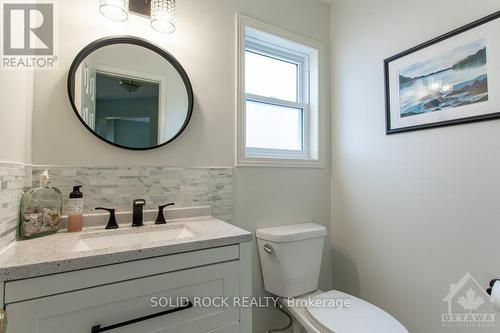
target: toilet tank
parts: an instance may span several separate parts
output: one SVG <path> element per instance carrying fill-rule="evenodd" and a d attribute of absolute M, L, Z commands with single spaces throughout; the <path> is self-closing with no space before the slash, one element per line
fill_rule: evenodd
<path fill-rule="evenodd" d="M 257 242 L 264 282 L 265 289 L 269 292 L 280 297 L 293 297 L 308 293 L 317 289 L 319 278 L 324 239 L 327 233 L 324 226 L 312 223 L 290 225 L 258 229 L 256 232 Z"/>

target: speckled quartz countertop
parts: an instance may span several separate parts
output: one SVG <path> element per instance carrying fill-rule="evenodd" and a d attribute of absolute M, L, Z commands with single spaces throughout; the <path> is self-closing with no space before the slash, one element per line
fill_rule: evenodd
<path fill-rule="evenodd" d="M 151 222 L 145 222 L 144 227 L 132 228 L 129 223 L 125 224 L 120 224 L 120 228 L 115 230 L 104 230 L 104 226 L 98 226 L 90 227 L 79 233 L 60 232 L 56 234 L 36 239 L 14 242 L 0 253 L 0 281 L 7 281 L 34 277 L 71 271 L 177 253 L 186 252 L 241 243 L 251 241 L 253 237 L 251 233 L 210 216 L 195 216 L 171 219 L 167 225 L 155 225 Z M 126 218 L 117 216 L 118 224 Z M 199 210 L 197 214 L 206 212 L 206 210 Z"/>

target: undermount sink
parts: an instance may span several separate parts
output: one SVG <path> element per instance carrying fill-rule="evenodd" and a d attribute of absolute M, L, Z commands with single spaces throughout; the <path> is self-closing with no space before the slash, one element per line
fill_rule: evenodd
<path fill-rule="evenodd" d="M 72 250 L 74 252 L 79 252 L 92 250 L 96 250 L 113 247 L 121 247 L 135 245 L 152 243 L 194 237 L 195 235 L 195 231 L 189 227 L 183 224 L 178 224 L 174 225 L 156 226 L 135 228 L 131 229 L 103 231 L 99 233 L 87 234 L 81 234 Z"/>

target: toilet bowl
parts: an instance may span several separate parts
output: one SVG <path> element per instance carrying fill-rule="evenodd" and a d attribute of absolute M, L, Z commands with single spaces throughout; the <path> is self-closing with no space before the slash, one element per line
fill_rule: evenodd
<path fill-rule="evenodd" d="M 408 333 L 407 329 L 397 320 L 385 311 L 365 301 L 348 294 L 334 290 L 324 292 L 317 289 L 318 285 L 324 239 L 326 235 L 326 229 L 320 225 L 311 223 L 291 225 L 258 229 L 256 233 L 265 289 L 280 298 L 281 302 L 292 316 L 293 320 L 294 333 Z"/>
<path fill-rule="evenodd" d="M 292 300 L 288 299 L 281 299 L 282 304 L 285 306 L 294 319 L 293 327 L 295 333 L 357 333 L 361 332 L 374 333 L 408 333 L 407 329 L 398 321 L 388 313 L 373 305 L 351 295 L 334 290 L 327 292 L 318 291 L 299 297 Z M 341 308 L 334 306 L 329 306 L 328 303 L 332 304 L 339 300 L 350 300 L 349 305 Z"/>

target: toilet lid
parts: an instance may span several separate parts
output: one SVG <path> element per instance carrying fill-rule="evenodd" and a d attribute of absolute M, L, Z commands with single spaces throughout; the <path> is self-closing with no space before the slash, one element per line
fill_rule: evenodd
<path fill-rule="evenodd" d="M 398 321 L 393 317 L 381 309 L 369 303 L 348 294 L 337 291 L 332 291 L 319 295 L 313 298 L 306 308 L 306 316 L 321 332 L 332 333 L 408 333 L 407 329 Z"/>

